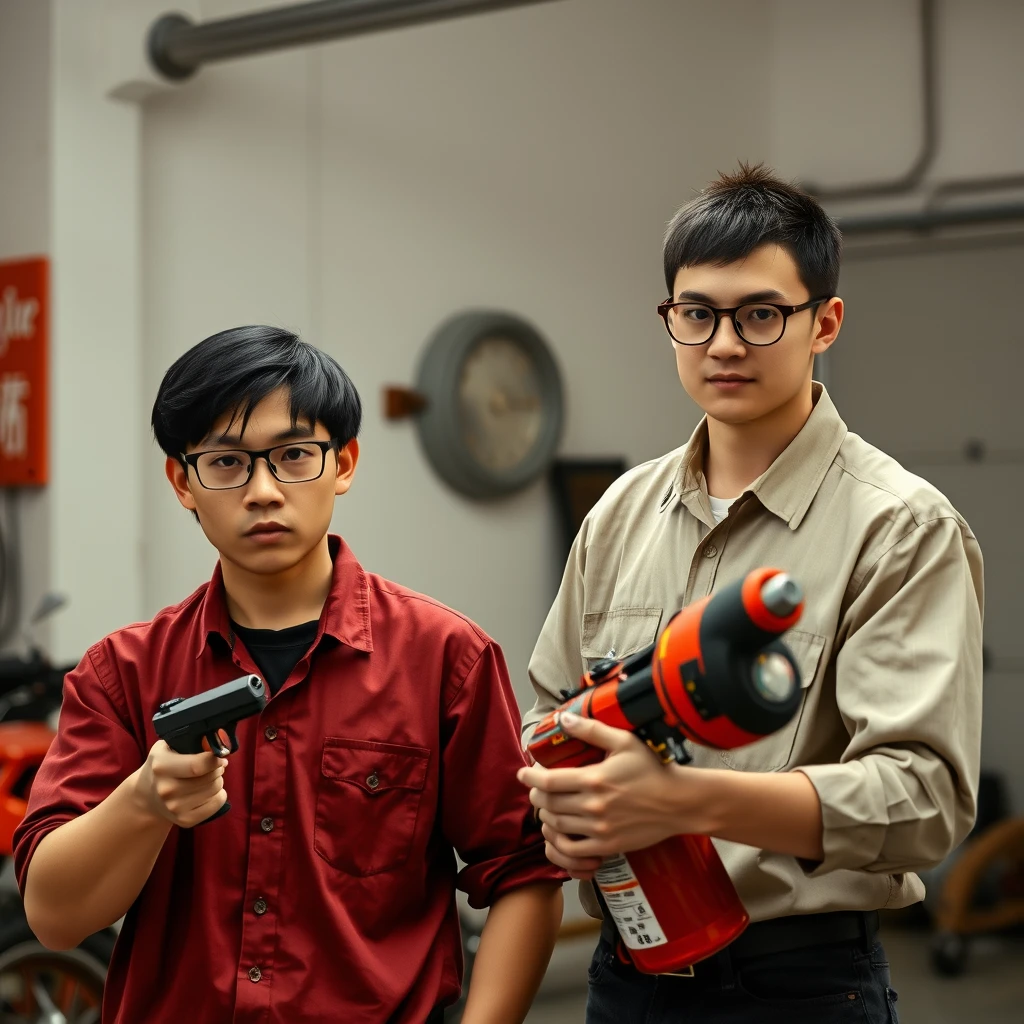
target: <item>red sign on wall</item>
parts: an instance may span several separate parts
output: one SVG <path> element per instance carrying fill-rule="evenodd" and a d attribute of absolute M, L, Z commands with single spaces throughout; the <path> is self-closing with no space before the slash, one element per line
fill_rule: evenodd
<path fill-rule="evenodd" d="M 48 262 L 44 257 L 17 261 L 0 261 L 0 486 L 41 485 L 47 482 L 47 422 Z"/>

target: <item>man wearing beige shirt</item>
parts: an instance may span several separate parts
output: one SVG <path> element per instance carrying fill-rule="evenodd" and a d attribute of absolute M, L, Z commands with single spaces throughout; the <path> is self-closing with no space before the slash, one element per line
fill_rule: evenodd
<path fill-rule="evenodd" d="M 979 764 L 981 705 L 982 558 L 974 534 L 943 494 L 847 429 L 822 385 L 811 381 L 813 359 L 835 343 L 845 311 L 837 292 L 842 236 L 818 202 L 760 168 L 721 177 L 677 213 L 667 233 L 663 259 L 670 298 L 661 306 L 684 390 L 707 414 L 685 446 L 632 470 L 613 484 L 584 522 L 529 666 L 538 701 L 524 721 L 525 737 L 595 659 L 626 656 L 650 645 L 675 611 L 764 565 L 782 568 L 799 580 L 807 599 L 802 619 L 784 638 L 802 670 L 803 705 L 786 728 L 732 752 L 693 747 L 693 766 L 663 766 L 638 738 L 592 721 L 565 723 L 575 735 L 610 752 L 599 766 L 548 771 L 538 766 L 520 772 L 543 822 L 549 858 L 581 879 L 589 879 L 604 856 L 641 849 L 679 832 L 711 835 L 751 919 L 750 927 L 726 950 L 696 965 L 692 977 L 643 975 L 616 953 L 614 931 L 606 925 L 590 970 L 589 1024 L 699 1022 L 893 1022 L 898 1019 L 884 951 L 876 936 L 879 909 L 904 907 L 922 899 L 924 888 L 915 871 L 937 864 L 964 838 L 974 821 Z M 580 892 L 588 912 L 601 916 L 591 885 Z"/>

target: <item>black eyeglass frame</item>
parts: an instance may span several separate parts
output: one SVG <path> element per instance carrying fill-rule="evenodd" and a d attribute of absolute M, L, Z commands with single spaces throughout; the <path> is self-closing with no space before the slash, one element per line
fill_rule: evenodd
<path fill-rule="evenodd" d="M 680 301 L 667 300 L 658 305 L 657 309 L 673 342 L 688 347 L 699 347 L 710 343 L 714 338 L 723 316 L 728 315 L 740 340 L 754 347 L 768 347 L 778 343 L 785 334 L 790 316 L 828 301 L 834 296 L 825 296 L 812 299 L 798 305 L 782 305 L 771 302 L 746 302 L 736 307 L 724 308 L 717 308 L 707 304 L 690 300 Z M 671 309 L 677 306 L 698 306 L 711 311 L 714 315 L 714 325 L 708 337 L 703 342 L 684 342 L 676 338 L 669 325 L 668 316 Z M 780 313 L 783 319 L 781 330 L 778 337 L 773 342 L 753 342 L 745 338 L 735 313 L 748 306 L 763 306 L 773 308 Z"/>
<path fill-rule="evenodd" d="M 265 460 L 272 475 L 279 483 L 286 484 L 308 483 L 321 478 L 325 470 L 327 452 L 331 450 L 340 451 L 339 439 L 334 438 L 328 441 L 316 439 L 281 443 L 262 450 L 252 450 L 240 448 L 211 449 L 180 455 L 181 461 L 187 466 L 191 466 L 201 486 L 205 489 L 215 491 L 236 489 L 249 485 L 257 460 L 261 458 Z M 282 480 L 278 475 L 269 457 L 271 451 L 307 445 L 317 446 L 322 452 L 321 468 L 317 475 L 300 481 Z M 250 460 L 248 472 L 244 482 L 228 487 L 210 487 L 202 481 L 198 465 L 199 458 L 204 455 L 240 453 L 249 456 Z"/>

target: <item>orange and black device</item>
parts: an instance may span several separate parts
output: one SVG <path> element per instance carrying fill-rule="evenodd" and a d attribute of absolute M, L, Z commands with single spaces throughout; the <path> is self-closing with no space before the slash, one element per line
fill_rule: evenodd
<path fill-rule="evenodd" d="M 780 636 L 798 621 L 804 606 L 799 584 L 779 569 L 760 568 L 734 583 L 674 614 L 654 645 L 624 660 L 607 659 L 592 666 L 576 691 L 563 694 L 566 702 L 540 722 L 527 749 L 537 762 L 547 767 L 576 767 L 601 761 L 606 754 L 563 732 L 558 718 L 566 710 L 636 733 L 665 761 L 689 762 L 685 741 L 726 750 L 751 743 L 780 729 L 794 717 L 802 698 L 798 666 Z M 709 838 L 681 834 L 649 848 L 606 860 L 594 879 L 637 968 L 650 973 L 671 973 L 717 952 L 746 928 L 748 917 Z"/>

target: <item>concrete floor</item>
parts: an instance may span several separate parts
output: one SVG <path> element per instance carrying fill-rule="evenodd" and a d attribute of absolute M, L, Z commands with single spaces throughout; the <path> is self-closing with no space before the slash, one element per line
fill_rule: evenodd
<path fill-rule="evenodd" d="M 929 964 L 929 932 L 920 930 L 888 927 L 882 930 L 882 940 L 889 954 L 894 987 L 899 995 L 898 1009 L 901 1024 L 962 1024 L 973 1021 L 989 1024 L 1020 1024 L 1024 1019 L 1024 936 L 976 939 L 971 944 L 967 970 L 960 978 L 948 979 L 934 975 Z M 585 948 L 594 942 L 585 940 L 565 950 L 558 950 L 526 1024 L 583 1024 L 586 996 L 586 965 L 589 959 Z"/>

